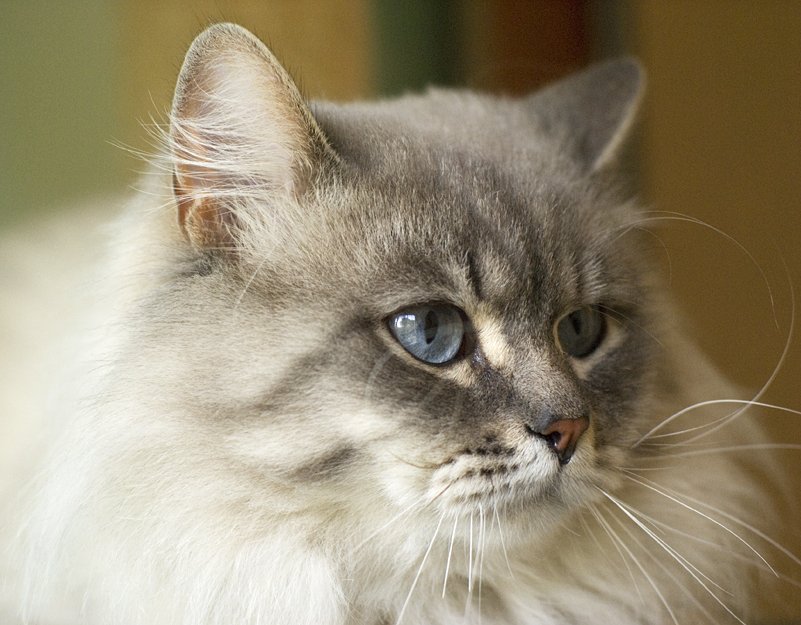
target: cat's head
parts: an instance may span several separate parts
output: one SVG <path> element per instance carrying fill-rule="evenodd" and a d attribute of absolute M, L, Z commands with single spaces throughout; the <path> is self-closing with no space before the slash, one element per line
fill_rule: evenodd
<path fill-rule="evenodd" d="M 647 273 L 631 227 L 634 216 L 609 179 L 639 101 L 642 80 L 639 65 L 627 59 L 600 65 L 522 100 L 440 91 L 372 104 L 307 106 L 285 71 L 259 41 L 239 27 L 218 24 L 196 39 L 181 72 L 171 120 L 170 151 L 178 219 L 183 231 L 173 282 L 152 302 L 154 349 L 184 363 L 170 387 L 197 431 L 212 432 L 221 465 L 249 476 L 255 502 L 261 489 L 283 488 L 288 510 L 323 501 L 335 511 L 395 514 L 408 507 L 433 518 L 489 510 L 539 523 L 597 497 L 597 487 L 609 486 L 642 426 L 638 416 L 649 400 L 655 346 Z"/>

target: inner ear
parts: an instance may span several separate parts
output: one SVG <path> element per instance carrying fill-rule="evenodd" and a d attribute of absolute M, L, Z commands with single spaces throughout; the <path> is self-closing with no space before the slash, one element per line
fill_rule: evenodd
<path fill-rule="evenodd" d="M 233 24 L 216 24 L 200 34 L 189 49 L 179 76 L 171 114 L 170 145 L 173 168 L 173 188 L 178 207 L 178 220 L 191 242 L 200 247 L 228 247 L 235 244 L 237 227 L 263 211 L 280 211 L 283 204 L 296 201 L 308 188 L 323 160 L 333 156 L 333 152 L 293 81 L 268 49 L 247 30 Z"/>

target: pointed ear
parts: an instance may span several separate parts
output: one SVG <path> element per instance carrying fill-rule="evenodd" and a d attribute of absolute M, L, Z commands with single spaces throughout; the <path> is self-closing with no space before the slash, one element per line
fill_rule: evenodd
<path fill-rule="evenodd" d="M 173 172 L 173 185 L 181 226 L 191 242 L 199 247 L 234 247 L 236 230 L 254 217 L 253 211 L 276 211 L 284 203 L 296 201 L 311 183 L 317 169 L 333 152 L 294 83 L 269 50 L 247 30 L 232 24 L 217 24 L 202 32 L 190 47 L 179 75 L 172 109 L 169 140 Z"/>
<path fill-rule="evenodd" d="M 639 62 L 631 58 L 623 58 L 598 64 L 565 79 L 532 96 L 532 103 L 540 112 L 543 124 L 549 133 L 555 134 L 558 141 L 587 173 L 597 172 L 615 161 L 627 137 L 638 110 L 645 82 L 644 72 Z"/>

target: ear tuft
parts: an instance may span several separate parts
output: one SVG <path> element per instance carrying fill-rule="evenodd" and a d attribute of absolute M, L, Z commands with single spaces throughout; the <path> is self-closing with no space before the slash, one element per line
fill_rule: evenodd
<path fill-rule="evenodd" d="M 203 31 L 191 45 L 179 75 L 171 114 L 170 137 L 174 193 L 177 201 L 179 221 L 190 241 L 200 247 L 232 247 L 237 227 L 254 216 L 253 211 L 279 211 L 281 204 L 296 200 L 311 183 L 316 169 L 331 149 L 294 83 L 269 50 L 251 32 L 232 24 L 216 24 Z"/>
<path fill-rule="evenodd" d="M 532 96 L 532 103 L 539 111 L 544 125 L 555 133 L 559 141 L 579 163 L 584 171 L 595 172 L 604 168 L 615 161 L 635 119 L 644 88 L 645 73 L 640 63 L 634 58 L 621 58 L 595 65 L 577 74 L 568 77 Z"/>

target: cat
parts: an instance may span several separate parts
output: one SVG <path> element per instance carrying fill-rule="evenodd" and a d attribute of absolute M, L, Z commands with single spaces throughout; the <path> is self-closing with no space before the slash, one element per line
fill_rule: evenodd
<path fill-rule="evenodd" d="M 44 625 L 399 625 L 743 622 L 763 617 L 778 584 L 770 582 L 773 560 L 795 558 L 780 544 L 791 493 L 778 458 L 763 452 L 757 401 L 748 402 L 686 337 L 655 268 L 643 227 L 651 221 L 619 183 L 619 160 L 643 94 L 643 70 L 631 59 L 604 62 L 520 99 L 441 89 L 373 103 L 307 103 L 268 48 L 242 27 L 218 23 L 197 36 L 180 71 L 163 157 L 107 234 L 109 242 L 90 286 L 64 289 L 87 300 L 74 316 L 83 337 L 38 388 L 4 379 L 4 419 L 15 428 L 3 466 L 5 622 Z M 76 249 L 99 248 L 84 230 L 97 213 L 70 219 Z M 33 370 L 51 350 L 48 343 L 32 363 L 10 360 L 9 372 Z M 46 300 L 30 310 L 63 313 L 62 304 Z M 47 393 L 50 422 L 37 403 Z"/>

